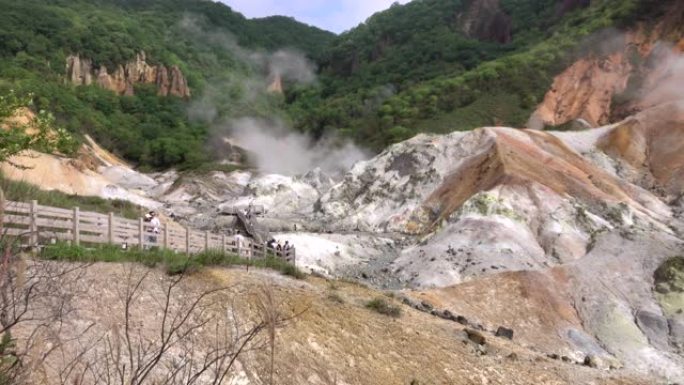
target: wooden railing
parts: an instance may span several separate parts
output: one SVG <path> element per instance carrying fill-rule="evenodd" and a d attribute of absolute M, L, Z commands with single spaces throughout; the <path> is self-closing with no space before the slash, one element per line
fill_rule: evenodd
<path fill-rule="evenodd" d="M 243 238 L 239 243 L 233 235 L 194 230 L 174 223 L 165 223 L 155 232 L 153 227 L 141 218 L 134 220 L 117 217 L 113 213 L 105 214 L 83 211 L 76 207 L 71 210 L 47 206 L 39 205 L 37 201 L 23 202 L 5 201 L 3 224 L 3 235 L 20 238 L 26 247 L 37 248 L 60 241 L 67 242 L 75 245 L 86 244 L 105 244 L 118 245 L 124 248 L 133 247 L 151 248 L 156 247 L 190 255 L 209 250 L 220 251 L 248 258 L 263 258 L 269 256 L 277 256 L 295 264 L 296 252 L 294 248 L 279 251 Z"/>

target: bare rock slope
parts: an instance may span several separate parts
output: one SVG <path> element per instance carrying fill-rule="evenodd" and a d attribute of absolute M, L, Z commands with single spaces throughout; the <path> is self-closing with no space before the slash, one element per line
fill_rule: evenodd
<path fill-rule="evenodd" d="M 660 377 L 683 378 L 684 360 L 682 349 L 682 303 L 674 299 L 663 305 L 662 296 L 653 289 L 655 272 L 684 252 L 681 210 L 684 132 L 684 102 L 673 102 L 649 109 L 616 125 L 580 132 L 546 132 L 496 127 L 442 136 L 422 135 L 392 147 L 374 159 L 359 164 L 320 199 L 320 218 L 341 230 L 359 228 L 378 233 L 396 231 L 412 239 L 397 250 L 397 256 L 369 273 L 397 277 L 404 286 L 423 289 L 458 312 L 468 312 L 472 316 L 493 320 L 505 315 L 534 344 L 550 349 L 561 349 L 566 356 L 595 356 L 606 362 L 616 361 L 632 369 Z M 484 310 L 473 303 L 486 303 Z"/>

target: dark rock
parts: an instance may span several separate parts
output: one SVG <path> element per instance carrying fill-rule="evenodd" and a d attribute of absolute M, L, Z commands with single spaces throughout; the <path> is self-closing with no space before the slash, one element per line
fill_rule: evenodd
<path fill-rule="evenodd" d="M 661 349 L 667 349 L 668 343 L 669 327 L 667 319 L 663 316 L 649 311 L 639 310 L 636 315 L 637 324 L 648 338 L 650 343 Z"/>
<path fill-rule="evenodd" d="M 419 163 L 417 159 L 411 154 L 403 153 L 396 156 L 392 161 L 387 171 L 396 171 L 401 177 L 409 175 L 413 175 L 416 171 Z"/>
<path fill-rule="evenodd" d="M 551 359 L 556 360 L 560 359 L 560 356 L 559 355 L 555 353 L 550 353 L 552 354 L 547 354 L 547 357 Z"/>
<path fill-rule="evenodd" d="M 434 308 L 433 305 L 425 301 L 422 301 L 421 303 L 422 307 L 423 307 L 428 310 L 432 310 Z"/>
<path fill-rule="evenodd" d="M 468 325 L 469 323 L 467 319 L 467 318 L 464 317 L 460 315 L 456 317 L 455 321 L 463 325 Z"/>
<path fill-rule="evenodd" d="M 583 331 L 572 328 L 567 330 L 567 336 L 569 341 L 573 344 L 576 350 L 581 351 L 589 355 L 607 355 L 608 353 L 590 336 Z"/>
<path fill-rule="evenodd" d="M 495 334 L 498 338 L 499 337 L 505 338 L 511 340 L 513 339 L 514 330 L 504 327 L 499 327 L 496 332 Z"/>
<path fill-rule="evenodd" d="M 684 352 L 684 318 L 680 317 L 679 319 L 676 318 L 668 320 L 670 335 L 671 340 L 674 346 Z"/>
<path fill-rule="evenodd" d="M 467 335 L 469 340 L 478 345 L 484 345 L 486 342 L 486 338 L 478 331 L 477 331 L 470 329 L 465 329 L 465 331 Z"/>
<path fill-rule="evenodd" d="M 584 360 L 583 365 L 596 369 L 606 370 L 611 368 L 609 363 L 607 362 L 602 358 L 598 356 L 589 354 L 591 355 L 586 356 Z"/>

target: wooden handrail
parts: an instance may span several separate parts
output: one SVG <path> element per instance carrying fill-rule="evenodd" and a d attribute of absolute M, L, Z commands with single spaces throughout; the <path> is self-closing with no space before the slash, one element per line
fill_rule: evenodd
<path fill-rule="evenodd" d="M 264 244 L 252 242 L 241 237 L 243 244 L 237 246 L 232 233 L 221 234 L 208 232 L 187 228 L 176 228 L 164 222 L 158 229 L 141 219 L 134 221 L 116 216 L 112 213 L 104 214 L 93 212 L 81 211 L 79 207 L 74 207 L 70 210 L 47 206 L 39 205 L 37 201 L 26 202 L 5 201 L 3 224 L 4 235 L 25 238 L 29 247 L 34 248 L 44 245 L 46 241 L 66 241 L 76 245 L 83 243 L 90 244 L 112 244 L 143 247 L 158 247 L 190 255 L 212 250 L 227 252 L 251 258 L 263 258 L 274 256 L 295 263 L 296 248 L 279 251 Z"/>

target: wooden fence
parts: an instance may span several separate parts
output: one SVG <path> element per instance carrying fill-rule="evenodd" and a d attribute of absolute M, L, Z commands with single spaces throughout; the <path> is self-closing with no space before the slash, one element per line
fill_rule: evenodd
<path fill-rule="evenodd" d="M 239 243 L 233 235 L 213 233 L 186 228 L 174 223 L 163 223 L 156 233 L 152 226 L 141 218 L 134 220 L 117 217 L 112 212 L 106 215 L 94 212 L 80 211 L 79 207 L 75 207 L 71 210 L 40 205 L 35 200 L 28 203 L 23 202 L 5 201 L 3 224 L 4 235 L 20 238 L 27 247 L 35 248 L 61 241 L 77 245 L 86 244 L 104 244 L 119 245 L 124 248 L 135 247 L 149 248 L 156 247 L 190 255 L 209 250 L 225 252 L 248 258 L 263 258 L 271 255 L 282 258 L 295 264 L 296 252 L 294 248 L 278 251 L 243 238 Z"/>

